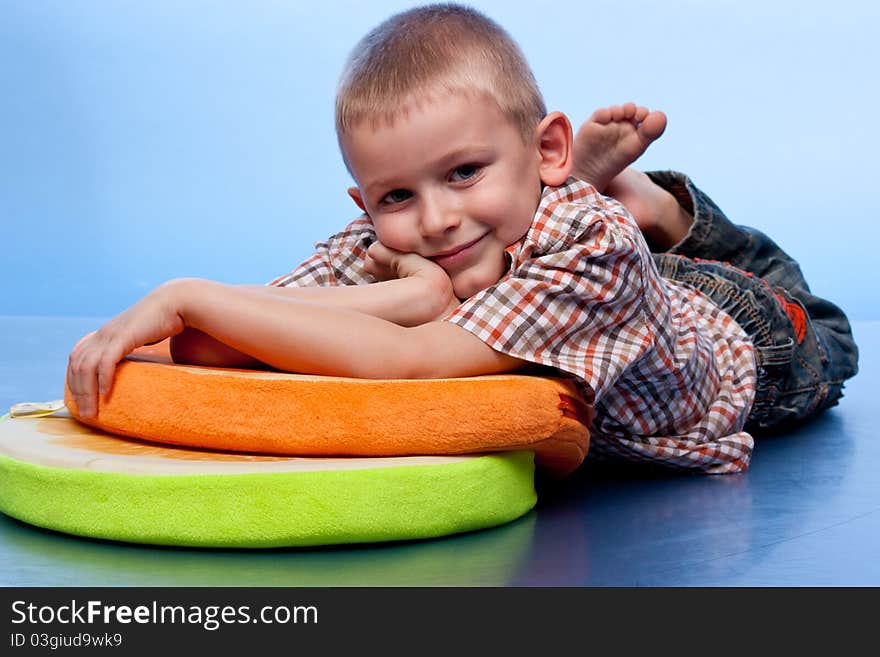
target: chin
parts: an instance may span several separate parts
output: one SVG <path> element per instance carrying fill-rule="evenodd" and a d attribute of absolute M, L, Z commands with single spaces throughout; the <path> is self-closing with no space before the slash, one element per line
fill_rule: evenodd
<path fill-rule="evenodd" d="M 453 290 L 457 298 L 464 300 L 483 290 L 488 288 L 495 284 L 498 280 L 490 280 L 482 281 L 471 279 L 467 281 L 453 281 Z"/>
<path fill-rule="evenodd" d="M 506 262 L 503 254 L 499 256 L 497 263 L 493 258 L 483 260 L 453 276 L 452 281 L 454 293 L 460 299 L 466 299 L 498 283 L 503 277 L 506 270 Z"/>

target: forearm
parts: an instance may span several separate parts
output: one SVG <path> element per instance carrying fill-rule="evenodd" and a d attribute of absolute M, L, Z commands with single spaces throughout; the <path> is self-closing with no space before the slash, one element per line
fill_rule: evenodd
<path fill-rule="evenodd" d="M 186 326 L 203 332 L 235 350 L 281 370 L 319 375 L 367 378 L 432 378 L 484 374 L 515 369 L 520 362 L 494 351 L 477 338 L 458 327 L 441 322 L 432 322 L 415 327 L 403 327 L 389 321 L 345 308 L 319 304 L 256 289 L 192 279 L 178 282 L 174 287 L 175 305 Z"/>
<path fill-rule="evenodd" d="M 436 282 L 412 277 L 356 286 L 303 287 L 286 287 L 249 285 L 240 287 L 251 290 L 257 290 L 283 298 L 335 308 L 351 310 L 403 326 L 416 326 L 435 319 L 446 306 L 451 290 L 439 289 Z"/>
<path fill-rule="evenodd" d="M 280 299 L 303 302 L 341 309 L 346 309 L 383 319 L 401 326 L 416 326 L 431 320 L 441 313 L 440 302 L 445 296 L 451 295 L 451 291 L 433 290 L 430 281 L 414 280 L 410 278 L 366 285 L 325 287 L 284 287 L 249 285 L 237 286 L 256 295 L 272 295 Z M 267 364 L 222 342 L 204 331 L 188 326 L 183 332 L 173 337 L 170 342 L 170 352 L 174 362 L 216 367 L 230 367 L 252 369 L 264 368 Z"/>
<path fill-rule="evenodd" d="M 187 327 L 201 331 L 231 348 L 278 369 L 311 374 L 371 378 L 407 378 L 411 373 L 402 365 L 407 359 L 398 358 L 406 329 L 391 322 L 338 305 L 316 303 L 319 295 L 281 294 L 255 286 L 231 286 L 204 280 L 191 279 L 178 282 L 175 289 L 178 311 Z M 333 295 L 335 300 L 341 299 L 341 295 Z"/>

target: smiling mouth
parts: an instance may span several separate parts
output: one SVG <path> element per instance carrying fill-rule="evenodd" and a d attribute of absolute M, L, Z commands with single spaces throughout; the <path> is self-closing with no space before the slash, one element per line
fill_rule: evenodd
<path fill-rule="evenodd" d="M 479 242 L 486 236 L 482 235 L 469 243 L 444 251 L 429 257 L 429 259 L 436 262 L 450 260 L 466 251 Z"/>

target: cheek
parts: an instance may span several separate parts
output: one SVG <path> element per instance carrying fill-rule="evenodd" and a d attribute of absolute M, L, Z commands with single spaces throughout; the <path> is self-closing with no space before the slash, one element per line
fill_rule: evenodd
<path fill-rule="evenodd" d="M 497 238 L 503 242 L 505 246 L 515 242 L 525 235 L 531 225 L 536 205 L 530 202 L 523 202 L 522 194 L 510 193 L 499 196 L 479 205 L 479 209 L 475 213 L 475 218 L 479 219 L 484 223 L 494 227 Z"/>
<path fill-rule="evenodd" d="M 510 214 L 515 205 L 513 199 L 515 195 L 510 193 L 509 189 L 496 186 L 492 188 L 482 189 L 469 199 L 468 215 L 489 225 L 498 226 L 503 225 L 509 221 Z"/>
<path fill-rule="evenodd" d="M 411 232 L 406 228 L 406 224 L 402 221 L 396 222 L 386 220 L 379 222 L 374 222 L 374 226 L 378 240 L 385 246 L 392 249 L 405 252 L 412 252 L 414 249 L 414 244 Z"/>
<path fill-rule="evenodd" d="M 525 235 L 532 223 L 540 198 L 540 186 L 536 192 L 530 188 L 535 185 L 523 184 L 520 176 L 512 176 L 505 184 L 493 186 L 484 190 L 473 199 L 471 217 L 496 228 L 496 235 L 505 242 L 505 245 L 515 242 Z"/>

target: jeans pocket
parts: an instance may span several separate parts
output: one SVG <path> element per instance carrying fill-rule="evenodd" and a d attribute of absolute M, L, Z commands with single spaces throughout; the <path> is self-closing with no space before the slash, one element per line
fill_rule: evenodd
<path fill-rule="evenodd" d="M 755 399 L 750 414 L 750 423 L 759 427 L 765 428 L 773 424 L 779 400 L 787 386 L 796 347 L 794 339 L 790 337 L 780 344 L 762 345 L 755 345 L 756 359 L 758 374 L 757 378 Z"/>
<path fill-rule="evenodd" d="M 756 346 L 756 355 L 758 367 L 777 367 L 782 366 L 786 367 L 793 361 L 796 346 L 795 341 L 792 337 L 788 337 L 783 344 L 775 345 Z"/>

